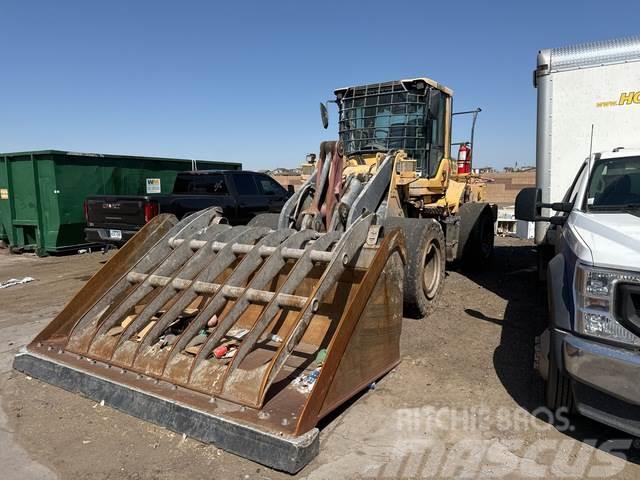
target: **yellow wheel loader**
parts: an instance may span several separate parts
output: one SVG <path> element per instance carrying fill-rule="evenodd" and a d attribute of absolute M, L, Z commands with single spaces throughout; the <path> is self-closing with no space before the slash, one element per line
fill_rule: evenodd
<path fill-rule="evenodd" d="M 318 422 L 400 363 L 399 342 L 404 309 L 420 317 L 428 314 L 441 289 L 446 261 L 460 259 L 484 261 L 491 255 L 495 209 L 483 202 L 483 186 L 473 175 L 459 175 L 450 157 L 451 91 L 431 80 L 422 78 L 336 90 L 336 101 L 340 110 L 339 142 L 323 142 L 314 170 L 278 215 L 260 215 L 245 226 L 228 226 L 214 207 L 178 220 L 172 215 L 161 214 L 146 225 L 97 272 L 56 317 L 15 359 L 13 368 L 82 395 L 279 470 L 296 473 L 319 452 Z"/>

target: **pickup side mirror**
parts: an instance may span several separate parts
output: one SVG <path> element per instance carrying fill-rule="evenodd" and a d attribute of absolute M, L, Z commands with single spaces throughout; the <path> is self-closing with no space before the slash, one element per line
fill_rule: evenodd
<path fill-rule="evenodd" d="M 515 211 L 515 218 L 527 221 L 547 221 L 554 225 L 563 225 L 567 217 L 565 216 L 541 217 L 541 208 L 550 208 L 555 211 L 567 213 L 571 212 L 573 208 L 573 202 L 541 203 L 541 189 L 532 187 L 522 189 L 518 194 L 516 198 Z"/>
<path fill-rule="evenodd" d="M 528 221 L 536 221 L 540 215 L 541 191 L 539 188 L 531 187 L 522 189 L 518 194 L 516 198 L 515 209 L 515 217 L 518 219 Z"/>

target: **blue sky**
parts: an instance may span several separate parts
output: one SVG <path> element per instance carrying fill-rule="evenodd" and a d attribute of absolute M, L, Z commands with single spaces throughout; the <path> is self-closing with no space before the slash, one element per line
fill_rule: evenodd
<path fill-rule="evenodd" d="M 216 2 L 174 1 L 0 1 L 0 152 L 50 148 L 107 153 L 136 154 L 237 161 L 252 169 L 295 166 L 323 140 L 337 136 L 335 110 L 329 131 L 321 129 L 318 102 L 329 98 L 335 87 L 426 75 L 454 89 L 454 110 L 482 107 L 477 130 L 475 165 L 502 166 L 535 163 L 535 93 L 531 78 L 538 49 L 639 33 L 640 1 L 538 1 L 410 2 L 256 1 Z"/>

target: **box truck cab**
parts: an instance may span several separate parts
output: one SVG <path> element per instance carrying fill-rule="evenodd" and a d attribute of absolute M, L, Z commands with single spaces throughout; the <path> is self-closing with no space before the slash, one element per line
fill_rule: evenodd
<path fill-rule="evenodd" d="M 640 150 L 618 148 L 612 151 L 594 155 L 583 163 L 562 201 L 551 204 L 541 202 L 541 190 L 537 188 L 523 189 L 516 200 L 516 216 L 532 221 L 545 220 L 555 227 L 554 255 L 548 266 L 548 293 L 550 316 L 549 327 L 542 336 L 542 352 L 539 370 L 545 380 L 547 406 L 553 409 L 575 407 L 579 413 L 640 437 Z M 543 206 L 559 213 L 545 219 L 541 213 Z"/>

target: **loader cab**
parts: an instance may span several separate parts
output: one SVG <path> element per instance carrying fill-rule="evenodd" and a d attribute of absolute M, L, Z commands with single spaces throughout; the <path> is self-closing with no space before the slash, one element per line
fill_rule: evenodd
<path fill-rule="evenodd" d="M 430 178 L 435 175 L 443 159 L 450 158 L 451 106 L 452 91 L 427 77 L 343 88 L 334 91 L 339 109 L 339 136 L 343 143 L 345 154 L 349 157 L 361 157 L 385 151 L 403 149 L 417 164 L 417 169 L 423 177 Z"/>

